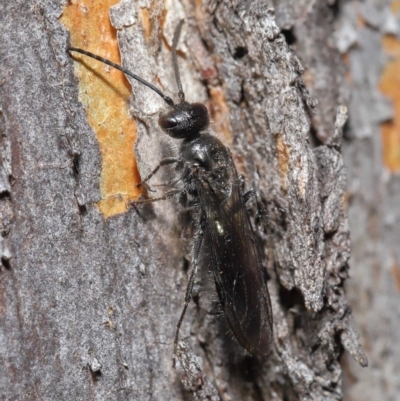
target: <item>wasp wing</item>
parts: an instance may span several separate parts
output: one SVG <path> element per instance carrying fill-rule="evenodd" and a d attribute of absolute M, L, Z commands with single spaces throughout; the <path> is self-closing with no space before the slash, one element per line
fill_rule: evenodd
<path fill-rule="evenodd" d="M 211 265 L 219 298 L 224 314 L 233 333 L 241 345 L 252 354 L 257 352 L 263 355 L 267 354 L 270 350 L 272 342 L 272 310 L 268 291 L 263 272 L 263 268 L 256 244 L 249 216 L 242 197 L 240 182 L 235 169 L 233 173 L 234 178 L 229 197 L 222 196 L 220 192 L 216 191 L 212 181 L 202 178 L 198 180 L 196 186 L 203 216 L 202 223 L 204 234 L 205 257 Z"/>

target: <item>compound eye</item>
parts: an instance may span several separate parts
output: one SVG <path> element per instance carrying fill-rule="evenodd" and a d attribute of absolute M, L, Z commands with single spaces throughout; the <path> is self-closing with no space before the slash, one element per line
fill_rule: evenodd
<path fill-rule="evenodd" d="M 159 124 L 161 128 L 166 129 L 172 129 L 176 127 L 178 123 L 178 122 L 175 117 L 165 115 L 159 117 Z"/>
<path fill-rule="evenodd" d="M 191 114 L 199 118 L 208 119 L 208 113 L 207 109 L 203 104 L 199 103 L 195 103 L 191 105 L 192 107 Z"/>
<path fill-rule="evenodd" d="M 206 114 L 208 114 L 208 111 L 205 105 L 201 103 L 197 103 L 195 106 L 197 110 L 201 111 L 201 113 Z"/>

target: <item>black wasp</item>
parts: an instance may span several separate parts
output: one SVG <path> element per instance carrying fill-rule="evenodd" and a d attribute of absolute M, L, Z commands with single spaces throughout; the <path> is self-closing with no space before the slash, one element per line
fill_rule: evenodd
<path fill-rule="evenodd" d="M 208 111 L 203 104 L 186 102 L 180 79 L 176 50 L 183 19 L 176 28 L 173 40 L 172 57 L 179 94 L 179 101 L 176 105 L 171 98 L 165 95 L 157 88 L 137 75 L 110 61 L 78 48 L 69 48 L 68 52 L 75 51 L 96 59 L 121 71 L 150 88 L 162 97 L 173 110 L 160 116 L 158 122 L 163 131 L 171 137 L 182 140 L 178 158 L 164 158 L 142 183 L 146 183 L 162 166 L 175 164 L 175 171 L 179 179 L 174 181 L 174 187 L 160 198 L 152 198 L 135 203 L 146 203 L 178 196 L 182 205 L 190 205 L 197 230 L 193 240 L 192 269 L 186 291 L 184 307 L 177 325 L 174 344 L 174 366 L 178 346 L 179 332 L 186 310 L 191 298 L 194 282 L 198 267 L 200 251 L 204 247 L 204 264 L 211 266 L 220 303 L 229 326 L 239 343 L 252 354 L 266 355 L 270 350 L 272 342 L 272 310 L 260 256 L 258 252 L 252 227 L 245 203 L 255 193 L 251 191 L 244 193 L 243 188 L 244 180 L 238 174 L 230 152 L 217 138 L 208 132 L 209 120 Z"/>

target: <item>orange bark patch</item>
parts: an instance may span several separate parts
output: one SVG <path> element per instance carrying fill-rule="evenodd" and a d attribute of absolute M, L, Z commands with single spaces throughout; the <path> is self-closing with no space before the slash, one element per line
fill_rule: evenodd
<path fill-rule="evenodd" d="M 400 266 L 396 264 L 393 264 L 391 270 L 392 270 L 392 274 L 394 278 L 395 283 L 398 291 L 400 291 Z"/>
<path fill-rule="evenodd" d="M 285 143 L 284 142 L 281 134 L 280 133 L 277 137 L 277 147 L 278 155 L 279 173 L 281 181 L 281 186 L 284 192 L 286 193 L 287 189 L 287 184 L 286 179 L 289 168 L 288 164 L 289 154 L 289 150 Z"/>
<path fill-rule="evenodd" d="M 146 8 L 141 8 L 140 14 L 141 16 L 142 22 L 146 40 L 149 40 L 151 33 L 152 28 L 150 18 L 149 10 Z"/>
<path fill-rule="evenodd" d="M 366 26 L 366 22 L 364 18 L 360 15 L 357 15 L 357 25 L 359 28 L 364 27 Z"/>
<path fill-rule="evenodd" d="M 391 9 L 394 14 L 398 13 L 400 10 L 400 0 L 393 0 L 391 5 Z"/>
<path fill-rule="evenodd" d="M 393 36 L 388 35 L 383 38 L 383 45 L 387 54 L 391 56 L 391 61 L 388 62 L 384 69 L 380 83 L 380 90 L 392 101 L 395 113 L 394 118 L 390 121 L 386 122 L 381 125 L 382 138 L 383 142 L 383 157 L 385 165 L 392 171 L 400 171 L 400 40 L 399 40 Z"/>
<path fill-rule="evenodd" d="M 229 108 L 227 103 L 225 97 L 224 91 L 219 87 L 210 87 L 209 90 L 210 94 L 211 112 L 212 115 L 214 128 L 216 132 L 222 135 L 230 142 L 232 142 L 232 135 L 230 127 L 229 118 Z"/>
<path fill-rule="evenodd" d="M 314 84 L 313 76 L 309 69 L 305 69 L 304 73 L 303 74 L 303 78 L 307 88 L 311 88 L 315 85 Z"/>
<path fill-rule="evenodd" d="M 353 82 L 353 78 L 351 74 L 349 66 L 350 62 L 350 58 L 349 53 L 344 53 L 342 56 L 343 63 L 345 64 L 346 68 L 345 77 L 348 84 L 351 85 Z"/>
<path fill-rule="evenodd" d="M 137 198 L 140 192 L 135 185 L 140 182 L 140 178 L 133 152 L 134 143 L 136 138 L 136 123 L 129 118 L 127 102 L 131 92 L 131 88 L 123 73 L 86 56 L 74 52 L 74 62 L 75 74 L 79 80 L 79 99 L 85 108 L 89 124 L 96 134 L 100 146 L 102 161 L 101 179 L 100 184 L 102 200 L 96 205 L 106 218 L 126 211 L 129 201 Z M 120 0 L 104 0 L 100 2 L 93 0 L 73 0 L 64 7 L 61 22 L 69 29 L 71 46 L 78 47 L 102 56 L 120 64 L 120 57 L 117 42 L 116 31 L 111 25 L 108 12 L 110 7 Z"/>

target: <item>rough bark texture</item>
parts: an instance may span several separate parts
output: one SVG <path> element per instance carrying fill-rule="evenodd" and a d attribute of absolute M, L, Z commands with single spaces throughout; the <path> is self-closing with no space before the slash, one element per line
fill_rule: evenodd
<path fill-rule="evenodd" d="M 171 369 L 172 339 L 183 302 L 190 248 L 190 231 L 176 202 L 159 202 L 136 213 L 134 209 L 106 219 L 95 206 L 102 196 L 99 183 L 101 159 L 98 145 L 79 100 L 72 60 L 66 54 L 70 36 L 59 20 L 63 7 L 55 1 L 29 3 L 18 1 L 1 3 L 0 72 L 0 220 L 1 224 L 0 319 L 0 398 L 10 400 L 272 400 L 341 400 L 343 396 L 341 354 L 352 355 L 344 358 L 347 399 L 385 399 L 388 390 L 392 400 L 399 391 L 399 356 L 392 345 L 398 343 L 396 290 L 385 272 L 375 281 L 376 271 L 400 259 L 397 245 L 399 213 L 395 200 L 400 190 L 399 176 L 381 174 L 379 123 L 391 115 L 383 99 L 372 113 L 381 66 L 377 57 L 384 19 L 357 31 L 355 8 L 359 2 L 300 1 L 179 1 L 123 0 L 110 11 L 111 24 L 118 30 L 119 46 L 125 66 L 162 87 L 169 96 L 177 96 L 169 53 L 174 28 L 181 17 L 186 19 L 179 50 L 183 84 L 188 98 L 206 102 L 214 115 L 214 128 L 231 150 L 239 170 L 246 177 L 247 187 L 257 189 L 267 206 L 269 221 L 266 231 L 258 231 L 273 306 L 275 350 L 266 358 L 246 355 L 229 334 L 215 304 L 215 291 L 205 266 L 196 281 L 194 296 L 182 327 L 178 371 Z M 166 107 L 159 98 L 136 82 L 131 82 L 134 94 L 130 106 L 132 117 L 137 119 L 138 140 L 131 154 L 136 156 L 141 176 L 145 176 L 175 144 L 162 135 L 156 121 L 159 112 Z M 349 272 L 350 242 L 345 198 L 346 184 L 345 164 L 351 168 L 348 180 L 350 191 L 349 211 L 353 245 L 349 303 L 343 288 Z M 374 365 L 366 370 L 367 359 L 359 345 L 349 305 L 354 309 Z M 340 52 L 349 54 L 354 82 L 351 101 L 345 78 L 346 69 Z M 349 104 L 350 118 L 347 141 L 342 146 L 342 131 L 348 115 L 345 104 Z M 144 8 L 151 27 L 149 39 L 145 40 Z M 366 15 L 374 15 L 368 8 L 373 0 L 362 2 Z M 360 47 L 352 50 L 356 36 Z"/>
<path fill-rule="evenodd" d="M 351 279 L 347 282 L 346 289 L 370 364 L 368 369 L 359 369 L 346 354 L 344 360 L 346 399 L 353 401 L 372 399 L 398 400 L 400 392 L 400 352 L 398 346 L 400 339 L 399 321 L 400 311 L 400 174 L 400 158 L 397 157 L 397 173 L 386 168 L 387 162 L 384 158 L 385 137 L 381 135 L 381 124 L 385 122 L 391 123 L 398 118 L 388 99 L 380 92 L 384 70 L 393 60 L 383 49 L 384 37 L 398 42 L 400 37 L 400 26 L 399 3 L 385 0 L 373 1 L 369 0 L 358 3 L 345 0 L 341 5 L 341 12 L 337 21 L 337 42 L 342 53 L 348 55 L 349 70 L 352 80 L 352 95 L 349 102 L 350 120 L 343 147 L 344 158 L 348 173 L 349 220 L 352 240 Z M 388 84 L 398 88 L 398 81 L 394 80 Z M 395 79 L 399 77 L 400 69 L 397 68 Z M 400 134 L 397 126 L 397 139 Z M 397 156 L 400 151 L 397 146 Z"/>

